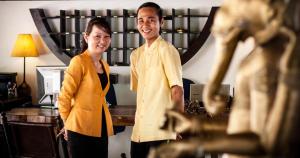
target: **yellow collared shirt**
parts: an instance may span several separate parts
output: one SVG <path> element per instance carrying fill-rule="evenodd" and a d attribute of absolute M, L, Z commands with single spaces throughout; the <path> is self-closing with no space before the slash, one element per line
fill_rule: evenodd
<path fill-rule="evenodd" d="M 179 53 L 173 45 L 167 42 L 159 36 L 152 44 L 150 47 L 145 44 L 133 51 L 130 58 L 131 64 L 130 68 L 131 82 L 131 90 L 136 91 L 137 93 L 137 105 L 135 117 L 135 123 L 132 134 L 131 140 L 135 142 L 140 142 L 160 140 L 171 139 L 175 139 L 177 134 L 161 130 L 160 127 L 164 121 L 164 114 L 166 109 L 170 109 L 173 106 L 171 98 L 171 87 L 175 85 L 182 86 L 182 68 Z"/>

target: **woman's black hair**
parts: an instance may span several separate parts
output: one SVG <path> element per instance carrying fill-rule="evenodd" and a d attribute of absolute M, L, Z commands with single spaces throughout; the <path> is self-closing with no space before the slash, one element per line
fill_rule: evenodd
<path fill-rule="evenodd" d="M 94 25 L 99 28 L 103 30 L 103 31 L 107 33 L 111 36 L 112 31 L 111 30 L 109 23 L 104 19 L 106 18 L 102 18 L 96 17 L 92 19 L 91 19 L 88 24 L 86 28 L 85 32 L 88 36 L 92 31 L 92 29 Z M 83 36 L 81 43 L 82 44 L 81 49 L 81 53 L 83 53 L 88 47 L 88 45 L 85 40 Z"/>

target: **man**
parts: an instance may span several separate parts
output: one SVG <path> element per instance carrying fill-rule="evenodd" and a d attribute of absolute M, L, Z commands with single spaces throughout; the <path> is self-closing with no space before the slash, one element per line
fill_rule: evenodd
<path fill-rule="evenodd" d="M 145 40 L 145 44 L 133 51 L 130 58 L 131 62 L 131 90 L 136 91 L 137 93 L 137 108 L 135 118 L 135 126 L 134 124 L 131 140 L 131 158 L 142 158 L 147 157 L 150 147 L 155 147 L 170 140 L 176 139 L 176 133 L 160 130 L 160 126 L 164 123 L 164 114 L 167 109 L 174 109 L 183 112 L 182 68 L 179 54 L 175 47 L 160 37 L 160 28 L 163 23 L 162 10 L 159 5 L 148 1 L 140 6 L 137 11 L 137 28 Z"/>

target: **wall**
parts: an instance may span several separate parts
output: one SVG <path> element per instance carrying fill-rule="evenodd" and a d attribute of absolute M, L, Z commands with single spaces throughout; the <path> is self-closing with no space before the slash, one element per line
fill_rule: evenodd
<path fill-rule="evenodd" d="M 144 0 L 103 0 L 99 1 L 20 1 L 0 1 L 0 18 L 1 24 L 0 35 L 0 72 L 18 72 L 17 82 L 21 84 L 23 73 L 23 59 L 21 58 L 10 57 L 10 53 L 13 47 L 17 34 L 22 33 L 29 33 L 33 34 L 40 56 L 37 58 L 26 58 L 26 80 L 32 88 L 32 94 L 35 104 L 36 102 L 36 91 L 37 87 L 36 82 L 36 75 L 35 66 L 48 65 L 63 65 L 63 63 L 54 56 L 43 42 L 40 37 L 29 12 L 29 8 L 43 8 L 47 10 L 50 15 L 58 15 L 60 9 L 70 10 L 77 9 L 86 10 L 93 9 L 97 10 L 114 9 L 136 9 Z M 213 60 L 216 52 L 214 38 L 210 36 L 200 51 L 187 63 L 183 67 L 183 74 L 185 78 L 191 79 L 197 83 L 207 83 L 209 73 L 213 64 Z M 168 10 L 172 8 L 181 9 L 191 8 L 192 9 L 210 8 L 212 6 L 219 6 L 223 0 L 185 0 L 183 4 L 181 0 L 155 0 L 161 7 Z M 129 153 L 129 141 L 127 141 L 131 132 L 131 128 L 127 128 L 126 132 L 112 138 L 111 137 L 110 146 L 114 146 L 112 150 L 110 147 L 110 157 L 119 157 L 119 152 L 124 152 Z M 234 78 L 238 63 L 250 50 L 253 44 L 251 40 L 246 42 L 246 44 L 240 44 L 226 77 L 224 83 L 234 84 Z M 131 93 L 128 88 L 128 84 L 121 84 L 116 89 L 119 104 L 135 104 L 135 94 Z M 125 67 L 120 68 L 112 67 L 112 71 L 128 76 L 129 69 Z M 124 143 L 127 145 L 120 145 L 119 141 Z M 120 81 L 123 83 L 129 82 L 127 78 L 127 81 Z M 127 99 L 129 95 L 131 99 Z"/>
<path fill-rule="evenodd" d="M 31 1 L 10 1 L 12 2 L 4 1 L 0 1 L 0 21 L 2 22 L 1 27 L 0 49 L 1 53 L 0 64 L 0 72 L 17 72 L 18 76 L 17 79 L 18 83 L 22 82 L 23 70 L 23 58 L 10 57 L 10 53 L 12 49 L 18 33 L 29 33 L 33 34 L 40 56 L 37 58 L 26 58 L 26 80 L 32 88 L 32 94 L 34 102 L 36 103 L 36 78 L 35 65 L 63 65 L 63 63 L 54 56 L 43 42 L 40 37 L 29 12 L 29 8 L 43 8 L 47 10 L 50 15 L 58 15 L 60 9 L 70 10 L 77 9 L 85 10 L 92 9 L 100 10 L 109 9 L 114 9 L 116 10 L 124 8 L 134 10 L 143 2 L 136 0 L 125 1 L 119 0 L 104 0 L 100 1 L 37 1 L 39 2 Z M 183 67 L 183 73 L 184 77 L 191 79 L 197 83 L 206 83 L 213 61 L 216 52 L 215 47 L 214 39 L 210 36 L 200 51 L 187 63 Z M 157 1 L 164 9 L 169 10 L 172 8 L 181 9 L 191 8 L 192 9 L 208 9 L 212 6 L 219 6 L 223 0 L 211 0 L 213 1 L 198 0 L 196 4 L 194 0 L 187 0 L 182 5 L 180 0 L 173 0 L 171 4 L 164 0 Z M 238 50 L 227 75 L 224 82 L 233 85 L 234 81 L 234 75 L 236 71 L 236 66 L 240 60 L 251 48 L 252 44 L 243 44 Z M 132 99 L 126 99 L 118 98 L 119 102 L 126 104 L 134 103 L 134 97 L 135 95 L 126 90 L 120 90 L 120 96 L 123 96 L 128 92 Z M 118 68 L 112 67 L 112 71 L 115 72 L 120 73 L 125 76 L 128 76 L 129 68 Z M 123 80 L 121 78 L 121 83 L 125 83 L 129 81 L 128 77 Z M 128 87 L 128 85 L 120 85 L 120 87 Z"/>

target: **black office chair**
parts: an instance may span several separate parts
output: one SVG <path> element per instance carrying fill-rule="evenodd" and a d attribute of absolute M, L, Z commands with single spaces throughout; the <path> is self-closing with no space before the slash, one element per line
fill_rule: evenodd
<path fill-rule="evenodd" d="M 116 106 L 117 105 L 117 101 L 115 92 L 113 84 L 110 84 L 110 86 L 106 96 L 106 101 L 112 106 Z"/>
<path fill-rule="evenodd" d="M 193 81 L 189 79 L 183 78 L 183 82 L 184 96 L 184 101 L 189 101 L 190 97 L 190 85 L 195 83 Z"/>
<path fill-rule="evenodd" d="M 37 124 L 31 123 L 11 122 L 7 122 L 11 136 L 10 140 L 13 146 L 12 151 L 14 153 L 12 153 L 14 157 L 18 157 L 47 158 L 59 158 L 60 156 L 57 142 L 56 138 L 55 133 L 56 128 L 55 125 L 49 124 Z"/>
<path fill-rule="evenodd" d="M 111 106 L 112 107 L 117 106 L 117 102 L 116 95 L 113 84 L 110 84 L 109 90 L 108 91 L 106 95 L 106 100 Z M 125 130 L 125 126 L 113 126 L 114 132 L 114 134 L 116 134 L 124 131 Z"/>

